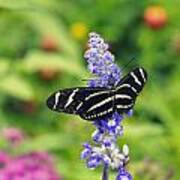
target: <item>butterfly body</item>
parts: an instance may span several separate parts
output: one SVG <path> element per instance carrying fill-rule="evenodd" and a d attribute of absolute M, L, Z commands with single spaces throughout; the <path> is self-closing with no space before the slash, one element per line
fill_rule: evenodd
<path fill-rule="evenodd" d="M 71 114 L 75 114 L 79 115 L 83 119 L 91 121 L 101 119 L 105 119 L 112 116 L 112 114 L 116 111 L 121 114 L 126 113 L 131 109 L 132 109 L 135 103 L 137 97 L 142 90 L 147 80 L 147 73 L 143 68 L 139 67 L 133 70 L 124 77 L 121 80 L 117 85 L 117 86 L 110 89 L 103 87 L 94 87 L 96 88 L 88 87 L 80 87 L 60 90 L 52 94 L 47 100 L 47 105 L 50 109 L 58 112 L 62 112 Z"/>

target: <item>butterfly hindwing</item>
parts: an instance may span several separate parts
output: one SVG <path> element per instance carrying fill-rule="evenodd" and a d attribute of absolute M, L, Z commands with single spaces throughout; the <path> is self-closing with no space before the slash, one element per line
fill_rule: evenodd
<path fill-rule="evenodd" d="M 126 76 L 122 78 L 116 89 L 116 91 L 117 89 L 115 98 L 116 110 L 120 113 L 126 113 L 131 109 L 132 109 L 135 103 L 136 99 L 136 98 L 142 90 L 147 80 L 147 73 L 144 69 L 144 68 L 139 67 L 137 68 L 136 68 L 127 74 Z M 119 97 L 119 98 L 116 97 L 120 96 Z"/>
<path fill-rule="evenodd" d="M 82 112 L 80 112 L 80 116 L 84 119 L 88 120 L 103 119 L 108 117 L 111 116 L 114 111 L 114 93 L 109 89 L 105 89 L 94 93 L 91 93 L 85 100 L 82 108 Z"/>

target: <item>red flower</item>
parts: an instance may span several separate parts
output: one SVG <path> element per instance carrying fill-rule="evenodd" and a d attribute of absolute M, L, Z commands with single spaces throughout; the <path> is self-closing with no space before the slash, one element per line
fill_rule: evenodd
<path fill-rule="evenodd" d="M 50 81 L 56 79 L 58 75 L 59 71 L 57 69 L 53 68 L 43 68 L 39 70 L 39 74 L 42 79 L 46 81 Z"/>
<path fill-rule="evenodd" d="M 144 14 L 144 18 L 145 24 L 153 29 L 159 29 L 165 26 L 167 22 L 167 15 L 166 11 L 163 7 L 159 6 L 155 5 L 157 6 L 150 6 L 145 10 Z"/>
<path fill-rule="evenodd" d="M 50 36 L 46 36 L 48 37 L 44 37 L 42 40 L 41 44 L 41 48 L 46 51 L 53 52 L 53 51 L 57 51 L 58 47 L 57 43 L 55 39 L 56 38 L 54 38 Z"/>

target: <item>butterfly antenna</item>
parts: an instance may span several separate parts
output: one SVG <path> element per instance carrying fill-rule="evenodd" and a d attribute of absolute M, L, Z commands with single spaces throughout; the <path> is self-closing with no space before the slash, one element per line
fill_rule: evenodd
<path fill-rule="evenodd" d="M 131 62 L 132 64 L 132 60 L 133 61 L 137 58 L 133 57 L 129 60 L 129 62 L 121 69 L 121 73 Z M 93 80 L 93 78 L 89 78 L 85 79 L 80 80 L 82 81 L 86 81 Z"/>
<path fill-rule="evenodd" d="M 121 69 L 121 73 L 131 62 L 132 64 L 132 60 L 133 61 L 137 58 L 134 57 L 132 58 L 131 58 L 129 62 Z"/>

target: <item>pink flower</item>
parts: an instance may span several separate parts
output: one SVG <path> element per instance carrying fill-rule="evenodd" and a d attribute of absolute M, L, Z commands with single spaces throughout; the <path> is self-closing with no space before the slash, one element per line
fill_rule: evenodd
<path fill-rule="evenodd" d="M 54 168 L 53 161 L 53 159 L 48 153 L 44 152 L 31 152 L 33 153 L 26 154 L 16 157 L 9 162 L 2 170 L 0 174 L 0 179 L 7 180 L 11 179 L 14 180 L 60 180 L 62 179 L 57 173 Z"/>
<path fill-rule="evenodd" d="M 0 151 L 0 172 L 2 168 L 3 169 L 6 165 L 6 164 L 10 162 L 11 159 L 9 155 L 6 153 L 2 151 Z"/>
<path fill-rule="evenodd" d="M 4 128 L 2 132 L 3 137 L 9 142 L 13 145 L 16 145 L 22 142 L 24 138 L 24 134 L 23 133 L 20 129 L 12 127 L 13 128 Z"/>

